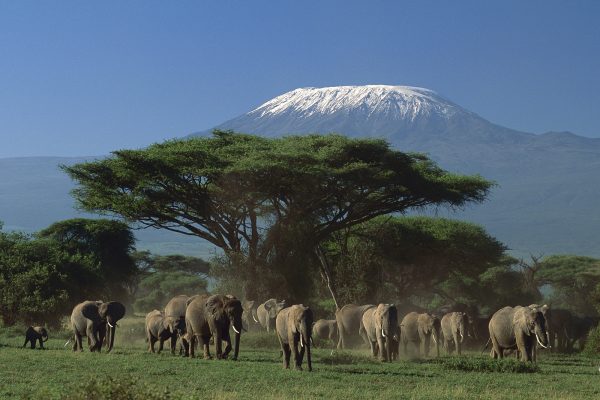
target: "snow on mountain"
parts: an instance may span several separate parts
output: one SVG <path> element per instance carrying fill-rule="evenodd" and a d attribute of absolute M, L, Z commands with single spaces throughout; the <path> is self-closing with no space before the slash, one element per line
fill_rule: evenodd
<path fill-rule="evenodd" d="M 363 110 L 367 119 L 376 116 L 384 115 L 396 120 L 400 119 L 413 121 L 421 116 L 428 117 L 434 115 L 446 118 L 450 117 L 458 112 L 466 112 L 461 108 L 441 97 L 431 90 L 417 87 L 380 85 L 369 85 L 365 86 L 346 86 L 319 88 L 300 88 L 276 97 L 260 106 L 246 115 L 261 118 L 293 113 L 304 118 L 320 115 L 330 115 L 338 113 L 349 113 Z"/>

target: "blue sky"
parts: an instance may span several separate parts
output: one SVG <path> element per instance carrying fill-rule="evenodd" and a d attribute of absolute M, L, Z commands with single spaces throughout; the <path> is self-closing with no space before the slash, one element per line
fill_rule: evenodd
<path fill-rule="evenodd" d="M 106 154 L 111 150 L 141 146 L 212 127 L 253 108 L 273 97 L 296 87 L 371 84 L 395 84 L 427 87 L 494 122 L 515 129 L 539 133 L 551 130 L 568 130 L 582 135 L 600 137 L 600 1 L 236 1 L 126 1 L 29 1 L 0 0 L 0 157 L 43 155 L 77 156 Z"/>

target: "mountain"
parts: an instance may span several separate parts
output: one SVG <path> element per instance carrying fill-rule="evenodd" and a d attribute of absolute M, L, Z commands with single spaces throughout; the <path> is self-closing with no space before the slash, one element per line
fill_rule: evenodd
<path fill-rule="evenodd" d="M 300 88 L 276 97 L 247 113 L 215 127 L 273 137 L 290 134 L 324 133 L 337 132 L 353 137 L 375 137 L 384 138 L 401 151 L 425 152 L 445 169 L 462 173 L 477 173 L 498 183 L 488 201 L 481 205 L 472 205 L 459 212 L 448 213 L 444 210 L 436 210 L 437 214 L 466 219 L 481 224 L 519 255 L 535 254 L 572 253 L 600 256 L 600 238 L 596 233 L 600 224 L 600 213 L 596 210 L 600 191 L 600 140 L 578 136 L 569 132 L 550 132 L 540 135 L 513 130 L 492 123 L 428 89 L 402 86 L 370 85 L 317 88 Z"/>

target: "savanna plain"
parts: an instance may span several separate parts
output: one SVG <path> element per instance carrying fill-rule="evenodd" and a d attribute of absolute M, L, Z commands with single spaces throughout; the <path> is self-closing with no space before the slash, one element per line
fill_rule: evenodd
<path fill-rule="evenodd" d="M 460 356 L 444 355 L 420 360 L 404 358 L 388 364 L 372 359 L 367 349 L 331 352 L 332 344 L 325 342 L 313 350 L 313 372 L 284 370 L 275 333 L 251 332 L 242 335 L 239 361 L 192 359 L 171 355 L 167 348 L 160 354 L 150 354 L 143 337 L 143 318 L 130 317 L 121 321 L 115 340 L 115 347 L 111 353 L 71 352 L 70 345 L 63 347 L 69 336 L 68 332 L 54 332 L 45 344 L 46 350 L 22 349 L 23 335 L 15 328 L 0 330 L 0 399 L 227 399 L 250 398 L 282 399 L 315 398 L 339 399 L 364 398 L 451 399 L 593 399 L 600 398 L 600 360 L 580 355 L 541 353 L 537 364 L 521 363 L 513 359 L 495 360 L 475 349 Z"/>

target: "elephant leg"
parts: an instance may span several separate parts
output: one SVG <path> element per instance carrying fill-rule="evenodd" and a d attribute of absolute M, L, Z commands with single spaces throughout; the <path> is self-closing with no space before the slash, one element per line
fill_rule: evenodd
<path fill-rule="evenodd" d="M 231 338 L 229 337 L 225 339 L 224 340 L 226 344 L 224 351 L 223 349 L 223 353 L 222 357 L 223 359 L 227 359 L 228 355 L 231 351 L 232 349 Z"/>
<path fill-rule="evenodd" d="M 454 332 L 453 335 L 453 339 L 456 351 L 458 355 L 461 355 L 461 343 L 459 339 L 459 336 L 457 332 Z"/>
<path fill-rule="evenodd" d="M 74 342 L 75 349 L 73 350 L 77 350 L 81 352 L 83 351 L 82 341 L 82 337 L 79 333 L 75 333 L 75 344 Z"/>
<path fill-rule="evenodd" d="M 491 339 L 492 344 L 493 358 L 497 359 L 498 358 L 503 358 L 503 349 L 500 347 L 498 342 L 496 338 L 492 335 L 490 339 Z"/>
<path fill-rule="evenodd" d="M 218 331 L 217 334 L 214 338 L 215 343 L 215 347 L 216 355 L 217 359 L 223 359 L 222 338 Z"/>
<path fill-rule="evenodd" d="M 171 337 L 170 344 L 171 354 L 174 355 L 175 353 L 177 343 L 178 335 L 174 333 Z"/>
<path fill-rule="evenodd" d="M 162 352 L 164 345 L 164 339 L 162 338 L 159 339 L 159 344 L 158 353 L 160 354 Z"/>
<path fill-rule="evenodd" d="M 41 337 L 37 340 L 39 340 L 39 345 L 40 349 L 44 349 L 43 340 L 42 342 L 42 337 Z"/>
<path fill-rule="evenodd" d="M 289 344 L 283 344 L 282 347 L 284 357 L 283 364 L 283 365 L 285 369 L 289 369 L 290 360 L 291 356 L 291 349 Z"/>
<path fill-rule="evenodd" d="M 385 346 L 384 341 L 382 337 L 377 337 L 377 344 L 379 352 L 379 357 L 381 361 L 387 361 L 387 352 Z"/>
<path fill-rule="evenodd" d="M 301 346 L 299 353 L 299 358 L 296 362 L 297 367 L 301 367 L 303 360 L 305 352 L 305 349 L 308 344 L 305 344 L 305 346 Z"/>
<path fill-rule="evenodd" d="M 369 342 L 371 350 L 372 356 L 375 357 L 377 356 L 377 350 L 375 342 Z"/>
<path fill-rule="evenodd" d="M 298 341 L 296 338 L 292 338 L 294 339 L 290 341 L 292 344 L 292 350 L 294 355 L 295 367 L 297 370 L 301 370 L 300 357 L 300 355 L 298 349 Z"/>
<path fill-rule="evenodd" d="M 203 350 L 204 354 L 204 359 L 212 359 L 212 357 L 210 353 L 210 337 L 202 337 Z"/>

